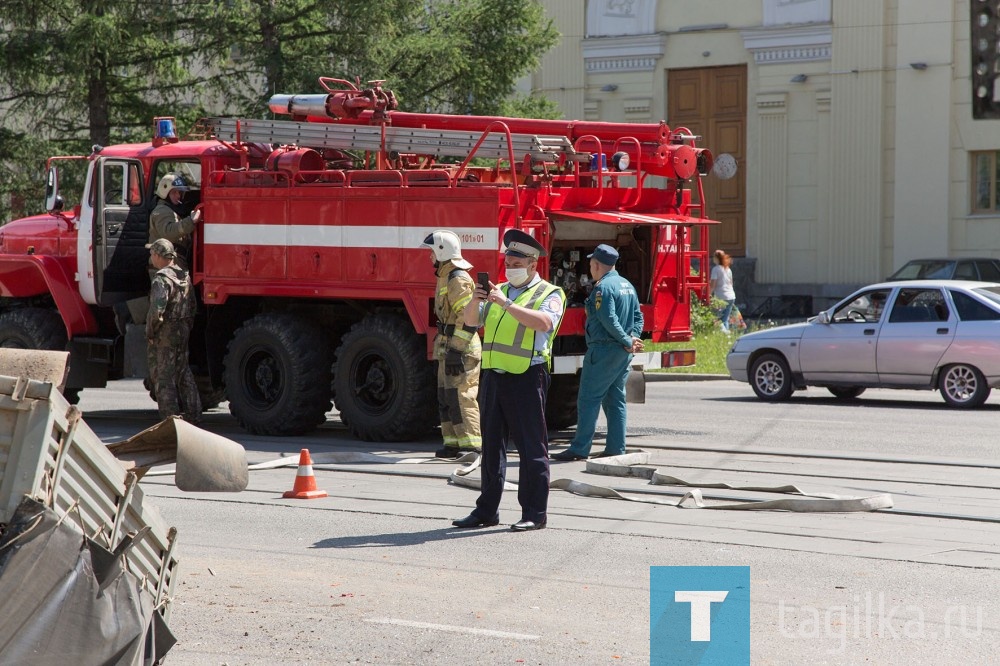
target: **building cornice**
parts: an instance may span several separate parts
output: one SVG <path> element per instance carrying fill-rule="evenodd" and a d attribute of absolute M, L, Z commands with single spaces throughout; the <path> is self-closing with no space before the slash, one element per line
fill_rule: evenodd
<path fill-rule="evenodd" d="M 588 37 L 582 40 L 582 51 L 586 72 L 592 74 L 611 72 L 652 71 L 665 52 L 666 34 L 648 34 L 612 37 Z"/>
<path fill-rule="evenodd" d="M 796 26 L 769 27 L 741 30 L 745 48 L 753 54 L 754 62 L 759 65 L 830 60 L 832 48 L 832 25 L 827 23 Z"/>

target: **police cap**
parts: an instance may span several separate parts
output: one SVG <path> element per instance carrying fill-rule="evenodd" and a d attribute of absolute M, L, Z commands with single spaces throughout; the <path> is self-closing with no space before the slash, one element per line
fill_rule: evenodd
<path fill-rule="evenodd" d="M 524 257 L 536 259 L 541 256 L 546 256 L 546 251 L 543 245 L 531 235 L 519 229 L 510 229 L 504 233 L 503 240 L 505 248 L 505 254 L 518 257 Z"/>

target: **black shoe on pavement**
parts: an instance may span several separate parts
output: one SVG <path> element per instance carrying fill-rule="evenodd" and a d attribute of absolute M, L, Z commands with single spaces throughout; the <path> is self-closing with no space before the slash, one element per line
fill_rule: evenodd
<path fill-rule="evenodd" d="M 471 514 L 464 518 L 452 521 L 452 525 L 456 527 L 463 528 L 491 527 L 499 524 L 499 517 L 495 516 L 490 519 L 483 519 L 474 514 Z"/>
<path fill-rule="evenodd" d="M 447 459 L 460 457 L 462 454 L 462 450 L 457 447 L 445 446 L 435 452 L 435 458 L 445 458 Z"/>
<path fill-rule="evenodd" d="M 626 452 L 618 453 L 614 453 L 606 451 L 597 454 L 592 457 L 599 458 L 612 457 L 622 455 Z"/>
<path fill-rule="evenodd" d="M 516 532 L 529 531 L 543 529 L 546 525 L 546 520 L 544 519 L 537 522 L 529 520 L 522 520 L 511 525 L 510 529 Z"/>
<path fill-rule="evenodd" d="M 551 460 L 562 461 L 571 461 L 584 460 L 585 456 L 579 455 L 568 449 L 566 450 L 549 456 Z"/>

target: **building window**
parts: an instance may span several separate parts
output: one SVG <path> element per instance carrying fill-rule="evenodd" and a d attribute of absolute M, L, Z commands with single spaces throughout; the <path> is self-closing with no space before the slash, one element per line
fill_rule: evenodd
<path fill-rule="evenodd" d="M 972 182 L 972 213 L 978 213 L 995 214 L 1000 212 L 1000 173 L 1000 151 L 991 151 L 987 152 L 972 152 L 973 177 Z"/>

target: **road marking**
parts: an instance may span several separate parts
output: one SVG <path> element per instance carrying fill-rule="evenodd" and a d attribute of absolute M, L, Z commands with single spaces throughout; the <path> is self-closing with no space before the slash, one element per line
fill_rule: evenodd
<path fill-rule="evenodd" d="M 467 627 L 420 622 L 389 618 L 365 618 L 366 622 L 435 630 L 502 638 L 509 638 L 523 640 L 538 640 L 541 636 Z"/>

